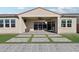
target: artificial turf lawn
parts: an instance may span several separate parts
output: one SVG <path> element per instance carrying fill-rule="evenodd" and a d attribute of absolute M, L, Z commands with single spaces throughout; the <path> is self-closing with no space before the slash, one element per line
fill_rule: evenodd
<path fill-rule="evenodd" d="M 67 38 L 71 40 L 72 42 L 79 43 L 79 34 L 62 34 L 62 36 Z"/>
<path fill-rule="evenodd" d="M 13 37 L 17 36 L 15 35 L 17 34 L 0 34 L 0 42 L 5 42 Z"/>
<path fill-rule="evenodd" d="M 79 43 L 79 34 L 61 34 L 62 36 L 67 38 L 71 40 L 72 42 Z M 16 34 L 0 34 L 0 42 L 5 42 L 10 39 L 16 36 Z"/>

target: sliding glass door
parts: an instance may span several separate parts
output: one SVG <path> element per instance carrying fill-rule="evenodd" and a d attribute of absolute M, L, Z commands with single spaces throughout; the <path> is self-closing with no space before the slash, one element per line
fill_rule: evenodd
<path fill-rule="evenodd" d="M 43 22 L 34 22 L 34 30 L 42 30 L 46 29 L 46 24 Z"/>
<path fill-rule="evenodd" d="M 51 22 L 47 22 L 47 24 L 44 23 L 46 22 L 34 22 L 34 30 L 45 30 L 53 32 L 55 32 L 55 21 Z"/>
<path fill-rule="evenodd" d="M 48 22 L 47 25 L 47 30 L 50 31 L 54 32 L 55 30 L 55 21 L 51 22 Z"/>

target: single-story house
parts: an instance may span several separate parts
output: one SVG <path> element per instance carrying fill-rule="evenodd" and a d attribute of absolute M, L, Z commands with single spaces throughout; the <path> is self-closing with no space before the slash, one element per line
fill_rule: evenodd
<path fill-rule="evenodd" d="M 60 13 L 62 14 L 58 13 L 42 8 L 43 7 L 38 7 L 36 8 L 35 8 L 31 10 L 26 11 L 18 14 L 0 14 L 0 34 L 11 33 L 21 33 L 25 32 L 34 31 L 40 30 L 41 32 L 41 30 L 50 31 L 54 33 L 59 33 L 57 34 L 64 33 L 78 33 L 79 31 L 79 13 Z"/>

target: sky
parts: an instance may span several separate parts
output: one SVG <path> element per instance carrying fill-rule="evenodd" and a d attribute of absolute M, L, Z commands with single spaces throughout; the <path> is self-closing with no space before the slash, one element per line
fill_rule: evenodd
<path fill-rule="evenodd" d="M 34 8 L 37 8 L 35 7 L 0 7 L 0 14 L 16 14 L 26 11 L 30 10 Z M 49 10 L 52 11 L 59 13 L 79 13 L 79 7 L 44 7 L 44 8 Z"/>

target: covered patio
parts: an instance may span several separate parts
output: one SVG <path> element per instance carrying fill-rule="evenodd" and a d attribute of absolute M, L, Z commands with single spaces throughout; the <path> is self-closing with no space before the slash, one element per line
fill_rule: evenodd
<path fill-rule="evenodd" d="M 42 31 L 42 30 L 50 32 L 57 33 L 59 32 L 59 28 L 58 30 L 59 26 L 60 22 L 59 24 L 60 20 L 59 22 L 60 18 L 61 15 L 57 13 L 53 12 L 50 11 L 43 8 L 39 8 L 41 7 L 37 8 L 36 8 L 28 11 L 20 14 L 19 16 L 19 20 L 20 19 L 22 23 L 21 22 L 22 29 L 20 29 L 24 31 L 22 32 L 36 31 Z"/>
<path fill-rule="evenodd" d="M 25 32 L 33 31 L 37 31 L 42 30 L 50 32 L 57 33 L 57 26 L 58 28 L 57 23 L 57 19 L 59 18 L 55 17 L 22 17 L 23 20 L 26 26 Z"/>

